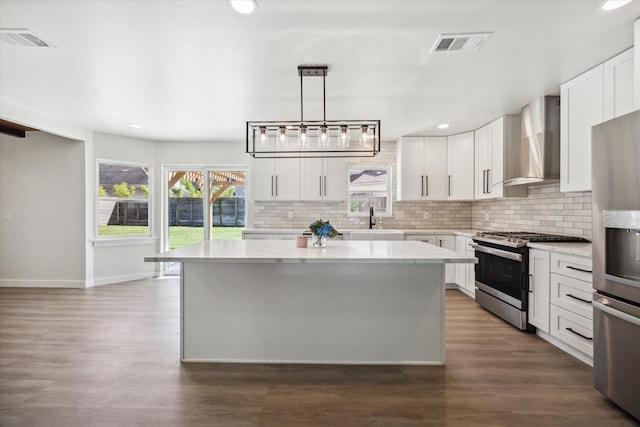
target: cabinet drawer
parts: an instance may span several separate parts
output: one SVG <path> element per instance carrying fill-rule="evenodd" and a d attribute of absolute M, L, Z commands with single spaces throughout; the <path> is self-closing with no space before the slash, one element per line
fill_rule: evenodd
<path fill-rule="evenodd" d="M 551 272 L 559 274 L 592 283 L 592 262 L 591 258 L 588 258 L 574 255 L 552 252 L 550 257 L 551 263 Z"/>
<path fill-rule="evenodd" d="M 551 303 L 592 320 L 592 315 L 593 311 L 591 303 L 592 299 L 592 287 L 591 283 L 580 280 L 574 278 L 552 273 L 550 278 L 551 294 Z"/>
<path fill-rule="evenodd" d="M 551 323 L 550 331 L 551 335 L 582 352 L 591 357 L 593 356 L 593 343 L 592 320 L 586 318 L 559 307 L 552 304 L 550 307 L 550 317 Z"/>

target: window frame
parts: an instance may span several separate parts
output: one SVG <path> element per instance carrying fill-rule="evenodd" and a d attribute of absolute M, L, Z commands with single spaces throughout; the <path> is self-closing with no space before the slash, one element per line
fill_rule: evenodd
<path fill-rule="evenodd" d="M 94 206 L 94 221 L 95 227 L 94 240 L 104 242 L 116 240 L 132 241 L 135 240 L 147 241 L 153 237 L 154 209 L 152 201 L 154 192 L 153 187 L 154 168 L 152 163 L 148 163 L 127 161 L 99 158 L 95 160 L 95 184 L 93 190 L 94 198 L 95 202 Z M 104 236 L 100 235 L 100 197 L 98 193 L 100 186 L 100 164 L 105 164 L 118 165 L 132 167 L 137 167 L 147 169 L 148 183 L 147 182 L 148 195 L 146 199 L 147 203 L 147 210 L 148 214 L 147 223 L 147 233 L 143 234 L 127 235 L 116 235 Z M 108 197 L 111 199 L 119 199 L 114 197 Z"/>
<path fill-rule="evenodd" d="M 352 191 L 350 178 L 352 170 L 385 170 L 387 175 L 386 191 L 387 205 L 387 209 L 384 211 L 375 211 L 374 213 L 376 217 L 383 217 L 387 218 L 393 216 L 393 171 L 393 167 L 390 165 L 349 165 L 347 169 L 347 216 L 359 218 L 369 216 L 369 212 L 351 212 Z"/>

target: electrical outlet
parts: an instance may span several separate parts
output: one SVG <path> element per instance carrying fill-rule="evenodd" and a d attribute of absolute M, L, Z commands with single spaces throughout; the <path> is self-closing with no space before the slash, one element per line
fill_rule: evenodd
<path fill-rule="evenodd" d="M 289 219 L 293 219 L 294 215 L 294 212 L 293 211 L 289 211 L 288 213 L 288 217 Z"/>
<path fill-rule="evenodd" d="M 430 215 L 429 212 L 424 212 L 423 216 L 425 220 L 426 220 L 430 219 Z"/>

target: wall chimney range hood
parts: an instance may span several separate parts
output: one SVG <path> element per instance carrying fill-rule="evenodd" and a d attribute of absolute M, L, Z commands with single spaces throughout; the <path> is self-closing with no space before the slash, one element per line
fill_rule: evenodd
<path fill-rule="evenodd" d="M 560 96 L 544 96 L 524 106 L 521 110 L 521 139 L 519 149 L 520 158 L 519 167 L 503 182 L 506 186 L 515 185 L 538 184 L 559 182 L 560 176 Z"/>

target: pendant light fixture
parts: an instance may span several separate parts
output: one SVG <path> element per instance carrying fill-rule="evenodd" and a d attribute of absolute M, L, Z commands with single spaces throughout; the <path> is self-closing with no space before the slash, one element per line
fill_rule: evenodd
<path fill-rule="evenodd" d="M 254 158 L 303 158 L 326 157 L 372 157 L 380 153 L 380 120 L 326 120 L 326 90 L 325 81 L 328 71 L 327 65 L 309 66 L 302 65 L 297 67 L 300 80 L 300 121 L 247 121 L 246 126 L 246 152 Z M 303 77 L 323 77 L 323 121 L 305 121 L 303 106 Z"/>

